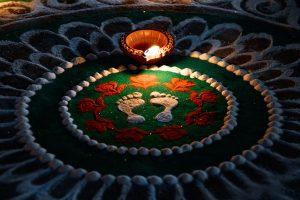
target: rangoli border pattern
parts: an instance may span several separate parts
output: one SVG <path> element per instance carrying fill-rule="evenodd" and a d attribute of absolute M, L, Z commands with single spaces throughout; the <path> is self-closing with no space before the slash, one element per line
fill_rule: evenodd
<path fill-rule="evenodd" d="M 34 0 L 31 2 L 20 2 L 12 1 L 0 3 L 0 13 L 3 12 L 7 14 L 0 16 L 0 22 L 4 23 L 33 18 L 38 18 L 42 16 L 61 14 L 68 14 L 75 10 L 78 11 L 86 11 L 98 9 L 113 9 L 117 7 L 124 8 L 137 8 L 141 6 L 146 9 L 158 8 L 165 8 L 165 9 L 178 7 L 187 8 L 199 8 L 214 9 L 218 11 L 237 14 L 255 19 L 259 19 L 286 27 L 300 29 L 299 18 L 300 18 L 299 9 L 295 0 L 282 1 L 284 0 L 275 1 L 261 0 L 263 1 L 247 0 L 220 0 L 216 1 L 204 0 L 163 0 L 154 2 L 153 0 L 76 0 L 69 3 L 67 2 L 61 2 L 57 0 Z M 15 10 L 9 11 L 5 10 L 8 5 L 14 5 Z"/>
<path fill-rule="evenodd" d="M 117 146 L 99 142 L 90 138 L 88 135 L 85 135 L 83 130 L 77 128 L 78 126 L 72 122 L 74 122 L 71 115 L 68 111 L 68 102 L 79 92 L 92 83 L 111 74 L 122 72 L 126 70 L 123 65 L 117 68 L 110 68 L 101 72 L 96 72 L 95 75 L 89 77 L 66 92 L 59 104 L 59 109 L 62 120 L 68 131 L 70 131 L 72 135 L 91 146 L 95 146 L 101 150 L 106 150 L 110 152 L 116 152 L 120 154 L 128 153 L 132 155 L 138 155 L 165 156 L 169 156 L 174 154 L 179 154 L 192 151 L 194 149 L 200 149 L 205 146 L 210 145 L 215 141 L 221 140 L 222 137 L 229 134 L 237 124 L 236 118 L 238 114 L 238 103 L 234 94 L 216 80 L 198 72 L 187 68 L 181 69 L 177 67 L 171 67 L 164 65 L 160 67 L 153 66 L 148 69 L 143 66 L 139 67 L 133 66 L 128 70 L 134 70 L 138 69 L 141 70 L 164 71 L 168 71 L 202 81 L 204 81 L 223 95 L 227 102 L 227 112 L 224 118 L 224 123 L 220 130 L 204 138 L 200 141 L 194 141 L 189 144 L 184 144 L 180 146 L 174 146 L 171 148 L 163 148 L 163 149 L 140 147 L 141 148 L 132 147 L 128 148 L 124 146 L 117 147 Z"/>

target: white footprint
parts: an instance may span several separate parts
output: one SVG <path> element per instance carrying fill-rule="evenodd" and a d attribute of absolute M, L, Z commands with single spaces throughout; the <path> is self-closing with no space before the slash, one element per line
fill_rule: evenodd
<path fill-rule="evenodd" d="M 142 94 L 138 92 L 135 92 L 133 93 L 123 97 L 117 101 L 118 107 L 119 110 L 127 114 L 127 121 L 134 124 L 141 123 L 145 121 L 145 119 L 143 116 L 136 114 L 132 112 L 133 109 L 140 106 L 144 104 L 145 102 L 142 98 L 141 100 Z"/>
<path fill-rule="evenodd" d="M 154 118 L 161 122 L 170 122 L 173 118 L 171 111 L 172 109 L 178 105 L 178 98 L 169 94 L 161 93 L 155 91 L 150 94 L 151 98 L 152 97 L 150 101 L 151 104 L 157 105 L 161 105 L 165 107 L 166 108 Z"/>

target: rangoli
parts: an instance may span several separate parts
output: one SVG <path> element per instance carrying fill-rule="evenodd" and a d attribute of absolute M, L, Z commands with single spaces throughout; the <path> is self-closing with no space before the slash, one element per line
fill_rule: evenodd
<path fill-rule="evenodd" d="M 61 1 L 48 1 L 8 2 L 0 3 L 1 24 L 0 29 L 0 144 L 0 199 L 195 199 L 296 199 L 300 197 L 297 185 L 299 166 L 299 37 L 299 15 L 295 1 L 196 1 L 116 1 Z M 171 33 L 175 39 L 175 48 L 172 54 L 156 65 L 141 65 L 122 53 L 119 44 L 120 37 L 126 32 L 144 28 L 158 28 Z"/>

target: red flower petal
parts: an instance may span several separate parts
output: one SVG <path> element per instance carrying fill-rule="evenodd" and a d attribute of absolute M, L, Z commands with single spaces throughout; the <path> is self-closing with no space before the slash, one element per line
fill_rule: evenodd
<path fill-rule="evenodd" d="M 161 139 L 170 141 L 171 140 L 177 140 L 187 135 L 187 133 L 183 128 L 182 130 L 182 126 L 178 125 L 172 125 L 174 126 L 169 126 L 160 128 L 155 130 L 153 133 L 155 134 L 159 134 L 161 138 Z"/>
<path fill-rule="evenodd" d="M 89 131 L 96 131 L 102 134 L 103 133 L 109 129 L 114 129 L 114 126 L 112 121 L 101 118 L 96 119 L 98 120 L 94 120 L 86 121 L 85 123 L 86 129 Z"/>
<path fill-rule="evenodd" d="M 117 140 L 120 142 L 125 143 L 137 142 L 141 142 L 144 136 L 145 136 L 149 133 L 141 129 L 134 127 L 135 128 L 131 128 L 122 130 L 117 134 L 116 139 Z"/>
<path fill-rule="evenodd" d="M 118 87 L 118 86 L 117 82 L 110 81 L 110 82 L 100 84 L 95 87 L 95 91 L 100 92 L 102 92 L 104 96 L 112 96 L 118 94 L 119 94 L 123 91 L 126 86 L 126 84 L 123 84 Z"/>
<path fill-rule="evenodd" d="M 209 91 L 204 91 L 200 93 L 200 98 L 201 98 L 203 102 L 214 103 L 218 102 L 217 101 L 217 94 L 216 96 L 213 92 Z"/>
<path fill-rule="evenodd" d="M 103 97 L 100 96 L 100 97 L 95 100 L 95 104 L 96 103 L 98 107 L 104 108 L 105 107 L 105 103 Z"/>
<path fill-rule="evenodd" d="M 195 83 L 194 82 L 183 79 L 177 78 L 172 78 L 170 82 L 168 83 L 163 84 L 169 89 L 173 91 L 186 92 L 190 91 L 190 88 L 193 86 L 195 86 Z"/>
<path fill-rule="evenodd" d="M 192 91 L 189 98 L 190 98 L 190 99 L 193 103 L 199 107 L 203 106 L 202 105 L 202 100 L 199 96 L 197 92 L 193 91 Z"/>
<path fill-rule="evenodd" d="M 104 133 L 106 130 L 106 129 L 105 125 L 96 121 L 92 120 L 90 121 L 86 121 L 85 124 L 87 130 L 90 131 L 96 131 L 100 133 Z"/>
<path fill-rule="evenodd" d="M 187 125 L 188 124 L 194 124 L 202 126 L 207 125 L 213 124 L 215 120 L 216 113 L 214 112 L 202 112 L 201 109 L 197 109 L 199 110 L 193 111 L 189 113 L 188 114 L 185 119 Z"/>
<path fill-rule="evenodd" d="M 122 84 L 118 86 L 117 89 L 118 93 L 120 93 L 125 89 L 126 85 L 127 84 Z"/>
<path fill-rule="evenodd" d="M 146 88 L 156 85 L 158 83 L 157 78 L 155 75 L 151 75 L 144 74 L 140 75 L 130 77 L 130 81 L 131 81 L 130 85 L 134 87 L 140 87 L 144 89 L 148 89 Z"/>
<path fill-rule="evenodd" d="M 95 101 L 92 99 L 88 98 L 84 98 L 80 100 L 77 105 L 77 109 L 82 112 L 86 112 L 91 111 L 94 109 L 95 105 Z"/>

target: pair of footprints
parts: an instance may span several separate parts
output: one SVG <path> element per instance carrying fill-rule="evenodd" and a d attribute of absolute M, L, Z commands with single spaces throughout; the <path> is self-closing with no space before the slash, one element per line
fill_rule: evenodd
<path fill-rule="evenodd" d="M 142 105 L 146 103 L 145 102 L 142 98 L 142 94 L 138 92 L 134 92 L 134 93 L 127 95 L 123 97 L 117 101 L 118 107 L 119 110 L 123 112 L 127 115 L 127 121 L 134 124 L 141 123 L 142 123 L 146 120 L 143 116 L 133 113 L 133 109 Z M 155 118 L 157 121 L 164 122 L 169 122 L 173 119 L 172 112 L 171 114 L 172 109 L 178 105 L 178 98 L 169 94 L 161 93 L 155 91 L 150 94 L 151 100 L 150 98 L 150 103 L 154 105 L 159 105 L 164 106 L 164 110 L 158 114 L 157 114 Z"/>

